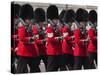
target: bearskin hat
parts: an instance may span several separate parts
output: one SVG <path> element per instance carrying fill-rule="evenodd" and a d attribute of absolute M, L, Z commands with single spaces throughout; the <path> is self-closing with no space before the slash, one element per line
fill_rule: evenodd
<path fill-rule="evenodd" d="M 41 22 L 45 21 L 45 13 L 44 9 L 41 8 L 37 8 L 34 13 L 34 19 L 39 22 Z"/>
<path fill-rule="evenodd" d="M 52 19 L 50 20 L 55 19 L 59 19 L 59 15 L 57 6 L 55 5 L 50 5 L 47 9 L 47 19 Z"/>
<path fill-rule="evenodd" d="M 84 20 L 87 21 L 89 20 L 89 15 L 87 10 L 84 10 Z"/>
<path fill-rule="evenodd" d="M 14 14 L 15 16 L 19 16 L 21 6 L 18 4 L 14 4 Z"/>
<path fill-rule="evenodd" d="M 64 21 L 67 22 L 73 22 L 75 18 L 75 11 L 72 9 L 70 9 L 66 11 L 64 17 Z"/>
<path fill-rule="evenodd" d="M 97 21 L 97 12 L 95 10 L 91 10 L 89 13 L 89 19 L 92 23 L 93 22 Z"/>
<path fill-rule="evenodd" d="M 20 12 L 20 18 L 24 19 L 22 20 L 28 19 L 32 19 L 34 16 L 33 8 L 30 4 L 26 4 L 22 6 Z"/>
<path fill-rule="evenodd" d="M 79 8 L 76 12 L 76 19 L 78 22 L 87 21 L 88 19 L 88 13 L 85 9 Z"/>
<path fill-rule="evenodd" d="M 60 21 L 63 21 L 65 13 L 65 10 L 62 10 L 59 16 Z"/>

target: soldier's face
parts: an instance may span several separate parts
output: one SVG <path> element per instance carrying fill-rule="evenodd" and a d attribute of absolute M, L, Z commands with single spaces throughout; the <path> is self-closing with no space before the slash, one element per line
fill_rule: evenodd
<path fill-rule="evenodd" d="M 22 27 L 23 25 L 20 21 L 18 24 L 18 27 Z"/>
<path fill-rule="evenodd" d="M 32 25 L 31 22 L 31 20 L 30 19 L 26 19 L 25 21 L 28 25 Z"/>
<path fill-rule="evenodd" d="M 58 23 L 58 19 L 53 19 L 53 21 L 52 19 L 53 23 L 57 24 Z"/>
<path fill-rule="evenodd" d="M 80 23 L 81 28 L 86 28 L 87 24 L 87 22 L 85 21 L 81 22 Z"/>
<path fill-rule="evenodd" d="M 28 19 L 25 20 L 26 23 L 30 23 L 30 20 Z"/>
<path fill-rule="evenodd" d="M 95 20 L 94 24 L 96 28 L 97 26 L 97 22 Z"/>

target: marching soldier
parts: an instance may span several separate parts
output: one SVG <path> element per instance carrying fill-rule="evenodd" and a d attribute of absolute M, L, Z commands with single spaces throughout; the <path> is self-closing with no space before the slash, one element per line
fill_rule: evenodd
<path fill-rule="evenodd" d="M 62 29 L 63 39 L 62 44 L 63 56 L 63 60 L 65 61 L 63 61 L 65 64 L 66 67 L 66 64 L 69 70 L 73 70 L 74 62 L 73 51 L 73 47 L 72 49 L 73 45 L 73 38 L 70 34 L 70 31 L 68 27 L 66 26 L 65 25 Z"/>
<path fill-rule="evenodd" d="M 88 30 L 89 43 L 88 46 L 88 54 L 89 60 L 90 68 L 95 69 L 96 68 L 97 64 L 97 35 L 96 28 L 97 24 L 96 26 L 97 22 L 97 14 L 95 10 L 91 10 L 89 13 L 89 22 L 90 28 Z M 95 59 L 95 64 L 94 62 Z M 95 65 L 96 63 L 96 66 Z"/>
<path fill-rule="evenodd" d="M 64 66 L 67 70 L 66 65 L 70 71 L 71 70 L 73 69 L 74 61 L 73 52 L 73 48 L 72 50 L 73 44 L 72 45 L 73 37 L 72 39 L 73 35 L 73 32 L 71 30 L 72 23 L 74 22 L 73 18 L 75 18 L 75 12 L 71 9 L 64 12 L 66 13 L 63 15 L 63 24 L 64 26 L 62 28 L 62 33 L 63 39 L 62 44 L 63 56 L 63 60 L 64 64 L 62 68 L 63 70 L 64 68 Z"/>
<path fill-rule="evenodd" d="M 61 25 L 62 25 L 61 31 L 61 35 L 62 37 L 62 32 L 64 25 L 65 27 L 64 17 L 66 10 L 62 10 L 59 16 L 59 20 Z M 64 55 L 62 53 L 62 66 L 60 68 L 61 71 L 63 71 L 67 70 L 66 65 L 65 58 L 64 60 Z M 63 53 L 63 48 L 62 51 Z M 62 47 L 63 47 L 63 46 L 62 45 Z"/>
<path fill-rule="evenodd" d="M 34 15 L 33 14 L 33 9 L 31 5 L 27 4 L 26 4 L 21 7 L 20 16 L 20 18 L 21 22 L 17 25 L 19 26 L 18 30 L 18 34 L 19 40 L 17 54 L 19 58 L 17 69 L 17 73 L 25 73 L 29 72 L 29 68 L 28 70 L 27 65 L 29 66 L 30 70 L 30 72 L 40 72 L 40 71 L 39 67 L 37 63 L 38 62 L 37 59 L 38 55 L 39 57 L 38 51 L 36 49 L 35 44 L 33 38 L 33 34 L 30 28 L 29 28 L 32 24 L 30 22 Z"/>
<path fill-rule="evenodd" d="M 76 11 L 76 19 L 79 24 L 79 27 L 77 24 L 78 28 L 74 30 L 74 35 L 75 37 L 74 41 L 75 45 L 74 52 L 74 58 L 75 62 L 74 66 L 75 64 L 74 69 L 76 70 L 80 70 L 82 68 L 82 64 L 84 69 L 89 69 L 89 65 L 87 56 L 87 52 L 86 43 L 88 40 L 84 38 L 82 31 L 82 28 L 85 27 L 86 21 L 87 23 L 86 11 L 84 9 L 80 8 Z"/>
<path fill-rule="evenodd" d="M 47 40 L 46 38 L 47 44 L 46 43 L 47 48 L 47 52 L 48 58 L 47 63 L 48 61 L 47 67 L 47 71 L 58 71 L 58 69 L 62 66 L 62 62 L 60 62 L 62 58 L 62 46 L 61 39 L 63 39 L 58 37 L 61 35 L 60 29 L 61 27 L 60 28 L 58 17 L 59 19 L 58 14 L 58 8 L 54 5 L 50 5 L 47 10 L 47 17 L 48 21 L 49 21 L 47 29 L 46 27 Z"/>
<path fill-rule="evenodd" d="M 47 56 L 46 51 L 45 42 L 43 41 L 45 38 L 45 27 L 46 29 L 45 23 L 45 19 L 46 21 L 45 16 L 45 11 L 41 8 L 37 8 L 34 13 L 35 13 L 35 17 L 36 23 L 34 23 L 38 25 L 36 25 L 37 27 L 37 28 L 33 26 L 33 32 L 36 37 L 37 37 L 35 42 L 38 50 L 39 52 L 39 65 L 41 62 L 42 59 L 45 66 L 45 69 L 47 69 Z"/>

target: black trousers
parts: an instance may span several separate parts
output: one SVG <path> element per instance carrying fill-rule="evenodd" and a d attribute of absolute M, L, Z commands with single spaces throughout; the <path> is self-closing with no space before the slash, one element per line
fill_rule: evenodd
<path fill-rule="evenodd" d="M 60 69 L 63 64 L 62 59 L 62 55 L 49 55 L 48 58 L 47 63 L 48 61 L 47 66 L 47 72 L 54 71 L 58 71 L 58 69 Z"/>
<path fill-rule="evenodd" d="M 84 70 L 85 69 L 90 69 L 88 57 L 75 56 L 74 59 L 75 63 L 74 66 L 74 70 L 81 70 L 83 65 Z"/>
<path fill-rule="evenodd" d="M 15 56 L 12 52 L 11 54 L 11 73 L 15 73 L 15 63 L 14 65 L 15 57 Z"/>
<path fill-rule="evenodd" d="M 34 57 L 27 57 L 19 56 L 19 61 L 18 62 L 17 69 L 16 73 L 28 73 L 28 69 L 27 65 L 28 65 L 30 69 L 30 73 L 36 72 L 40 72 L 39 64 L 38 66 L 39 61 L 38 57 L 32 58 Z"/>
<path fill-rule="evenodd" d="M 61 71 L 63 71 L 67 70 L 66 65 L 68 68 L 68 70 L 73 70 L 74 62 L 74 56 L 70 54 L 65 54 L 61 57 L 63 58 L 62 63 L 63 61 L 63 66 L 61 67 Z"/>
<path fill-rule="evenodd" d="M 16 73 L 16 70 L 15 61 L 18 59 L 16 53 L 15 52 L 11 52 L 11 73 Z"/>
<path fill-rule="evenodd" d="M 97 53 L 88 52 L 89 64 L 91 69 L 95 69 L 96 68 L 97 64 Z M 94 60 L 96 62 L 96 67 L 95 65 Z"/>
<path fill-rule="evenodd" d="M 42 59 L 44 64 L 45 66 L 46 71 L 47 69 L 47 57 L 48 59 L 47 55 L 40 55 L 39 58 L 39 63 L 40 65 Z"/>

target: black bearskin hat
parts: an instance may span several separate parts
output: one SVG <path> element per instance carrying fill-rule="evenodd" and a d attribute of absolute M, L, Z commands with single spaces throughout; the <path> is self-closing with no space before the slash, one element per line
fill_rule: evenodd
<path fill-rule="evenodd" d="M 14 4 L 14 2 L 11 2 L 11 16 L 13 20 L 17 15 L 18 17 L 20 13 L 20 9 L 22 7 L 18 4 Z"/>
<path fill-rule="evenodd" d="M 59 15 L 57 6 L 55 5 L 50 5 L 47 9 L 47 19 L 52 19 L 50 20 L 55 19 L 59 19 Z"/>
<path fill-rule="evenodd" d="M 15 16 L 19 16 L 20 12 L 20 10 L 21 6 L 18 4 L 14 4 L 14 14 Z"/>
<path fill-rule="evenodd" d="M 34 17 L 36 21 L 41 22 L 45 21 L 45 13 L 44 9 L 41 8 L 37 8 L 34 13 Z"/>
<path fill-rule="evenodd" d="M 63 21 L 65 13 L 65 10 L 62 10 L 59 16 L 60 21 Z"/>
<path fill-rule="evenodd" d="M 20 11 L 21 6 L 18 4 L 14 4 L 14 2 L 11 2 L 11 25 L 14 25 L 14 18 L 15 18 L 19 17 Z"/>
<path fill-rule="evenodd" d="M 92 23 L 93 22 L 97 21 L 97 12 L 95 10 L 91 10 L 89 13 L 89 19 Z"/>
<path fill-rule="evenodd" d="M 24 19 L 22 20 L 28 19 L 32 19 L 34 15 L 33 8 L 30 4 L 26 4 L 22 6 L 20 12 L 20 18 Z"/>
<path fill-rule="evenodd" d="M 67 22 L 73 22 L 75 18 L 75 11 L 72 9 L 70 9 L 66 11 L 64 17 L 64 21 Z"/>
<path fill-rule="evenodd" d="M 87 21 L 88 21 L 89 17 L 88 11 L 86 10 L 84 10 L 84 20 Z"/>
<path fill-rule="evenodd" d="M 76 12 L 76 19 L 78 22 L 87 21 L 88 19 L 88 13 L 85 9 L 79 8 Z"/>

